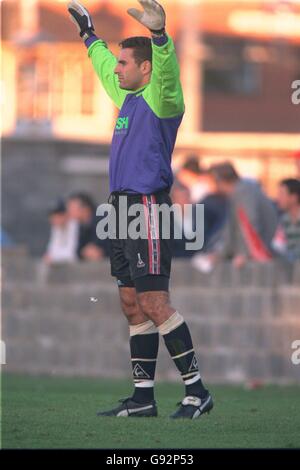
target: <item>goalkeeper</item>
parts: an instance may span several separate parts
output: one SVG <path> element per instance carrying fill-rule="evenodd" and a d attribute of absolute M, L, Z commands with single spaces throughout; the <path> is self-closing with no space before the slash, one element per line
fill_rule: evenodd
<path fill-rule="evenodd" d="M 157 407 L 154 398 L 154 381 L 160 333 L 163 338 L 168 351 L 180 373 L 185 385 L 185 396 L 171 417 L 193 419 L 209 411 L 213 406 L 212 398 L 202 382 L 189 329 L 181 314 L 171 306 L 169 296 L 169 284 L 171 261 L 171 240 L 163 238 L 159 228 L 157 208 L 162 204 L 172 205 L 169 192 L 173 182 L 171 159 L 178 129 L 184 113 L 184 105 L 178 65 L 173 42 L 165 31 L 165 12 L 161 5 L 154 0 L 138 0 L 143 10 L 129 8 L 128 13 L 150 31 L 151 37 L 131 37 L 122 41 L 118 60 L 109 50 L 105 42 L 96 36 L 91 17 L 87 10 L 75 0 L 68 4 L 68 10 L 86 46 L 94 68 L 106 91 L 120 111 L 115 128 L 111 146 L 109 175 L 111 193 L 110 198 L 119 219 L 120 197 L 126 195 L 127 211 L 134 203 L 142 204 L 148 231 L 148 239 L 110 239 L 111 252 L 110 256 L 111 273 L 117 280 L 122 309 L 129 323 L 130 345 L 134 389 L 133 394 L 111 410 L 98 412 L 98 416 L 121 416 L 144 417 L 157 416 Z"/>

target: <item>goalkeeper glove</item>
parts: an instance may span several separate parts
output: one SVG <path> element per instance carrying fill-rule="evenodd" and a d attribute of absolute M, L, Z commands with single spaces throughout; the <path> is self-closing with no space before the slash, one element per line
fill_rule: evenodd
<path fill-rule="evenodd" d="M 70 17 L 77 27 L 80 35 L 84 40 L 88 39 L 90 36 L 94 34 L 94 28 L 91 17 L 89 13 L 80 3 L 74 0 L 68 4 L 68 10 L 70 14 Z"/>
<path fill-rule="evenodd" d="M 143 7 L 144 11 L 140 11 L 134 8 L 127 9 L 128 14 L 134 18 L 149 29 L 153 33 L 159 35 L 164 34 L 165 30 L 165 25 L 166 17 L 165 12 L 163 8 L 159 3 L 154 0 L 138 0 L 142 7 Z"/>

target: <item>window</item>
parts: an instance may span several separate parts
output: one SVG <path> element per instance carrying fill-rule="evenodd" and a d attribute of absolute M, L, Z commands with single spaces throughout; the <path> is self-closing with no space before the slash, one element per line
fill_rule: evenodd
<path fill-rule="evenodd" d="M 92 115 L 94 111 L 93 107 L 95 87 L 95 78 L 85 54 L 85 50 L 78 52 L 73 45 L 67 51 L 58 46 L 41 45 L 34 51 L 27 50 L 19 52 L 18 65 L 18 76 L 17 85 L 18 107 L 17 113 L 20 120 L 50 120 L 59 115 Z"/>
<path fill-rule="evenodd" d="M 205 39 L 205 44 L 210 52 L 203 66 L 204 82 L 204 93 L 211 93 L 229 95 L 251 95 L 259 93 L 261 88 L 261 64 L 251 61 L 247 58 L 246 49 L 247 45 L 246 42 L 229 38 L 223 38 L 211 37 Z"/>

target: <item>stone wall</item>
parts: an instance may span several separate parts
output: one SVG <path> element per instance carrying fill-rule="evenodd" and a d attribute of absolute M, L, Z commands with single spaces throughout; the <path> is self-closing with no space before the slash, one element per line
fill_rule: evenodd
<path fill-rule="evenodd" d="M 120 311 L 117 288 L 109 273 L 109 263 L 63 265 L 46 268 L 40 261 L 30 258 L 23 250 L 3 253 L 3 339 L 6 344 L 6 370 L 18 372 L 109 377 L 129 377 L 130 371 L 127 324 Z M 276 383 L 300 382 L 300 365 L 293 365 L 291 361 L 292 350 L 291 345 L 294 340 L 300 340 L 300 263 L 293 269 L 278 263 L 250 264 L 239 272 L 232 269 L 229 264 L 220 265 L 211 275 L 201 274 L 193 269 L 187 261 L 173 261 L 171 295 L 172 303 L 185 317 L 190 325 L 202 373 L 207 382 L 246 383 L 253 380 Z M 168 380 L 178 380 L 178 376 L 162 342 L 159 353 L 158 378 Z"/>

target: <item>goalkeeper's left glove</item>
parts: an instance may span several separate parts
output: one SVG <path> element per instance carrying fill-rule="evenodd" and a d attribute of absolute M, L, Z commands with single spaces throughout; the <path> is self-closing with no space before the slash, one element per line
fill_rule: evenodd
<path fill-rule="evenodd" d="M 128 14 L 134 18 L 149 29 L 153 33 L 159 35 L 164 34 L 165 30 L 165 25 L 166 17 L 165 12 L 163 8 L 159 3 L 154 0 L 138 0 L 142 7 L 143 7 L 144 11 L 140 11 L 134 8 L 127 9 Z"/>
<path fill-rule="evenodd" d="M 68 10 L 70 14 L 71 19 L 77 27 L 80 35 L 84 40 L 88 39 L 90 36 L 94 34 L 94 28 L 91 17 L 88 11 L 80 3 L 74 0 L 68 4 Z"/>

